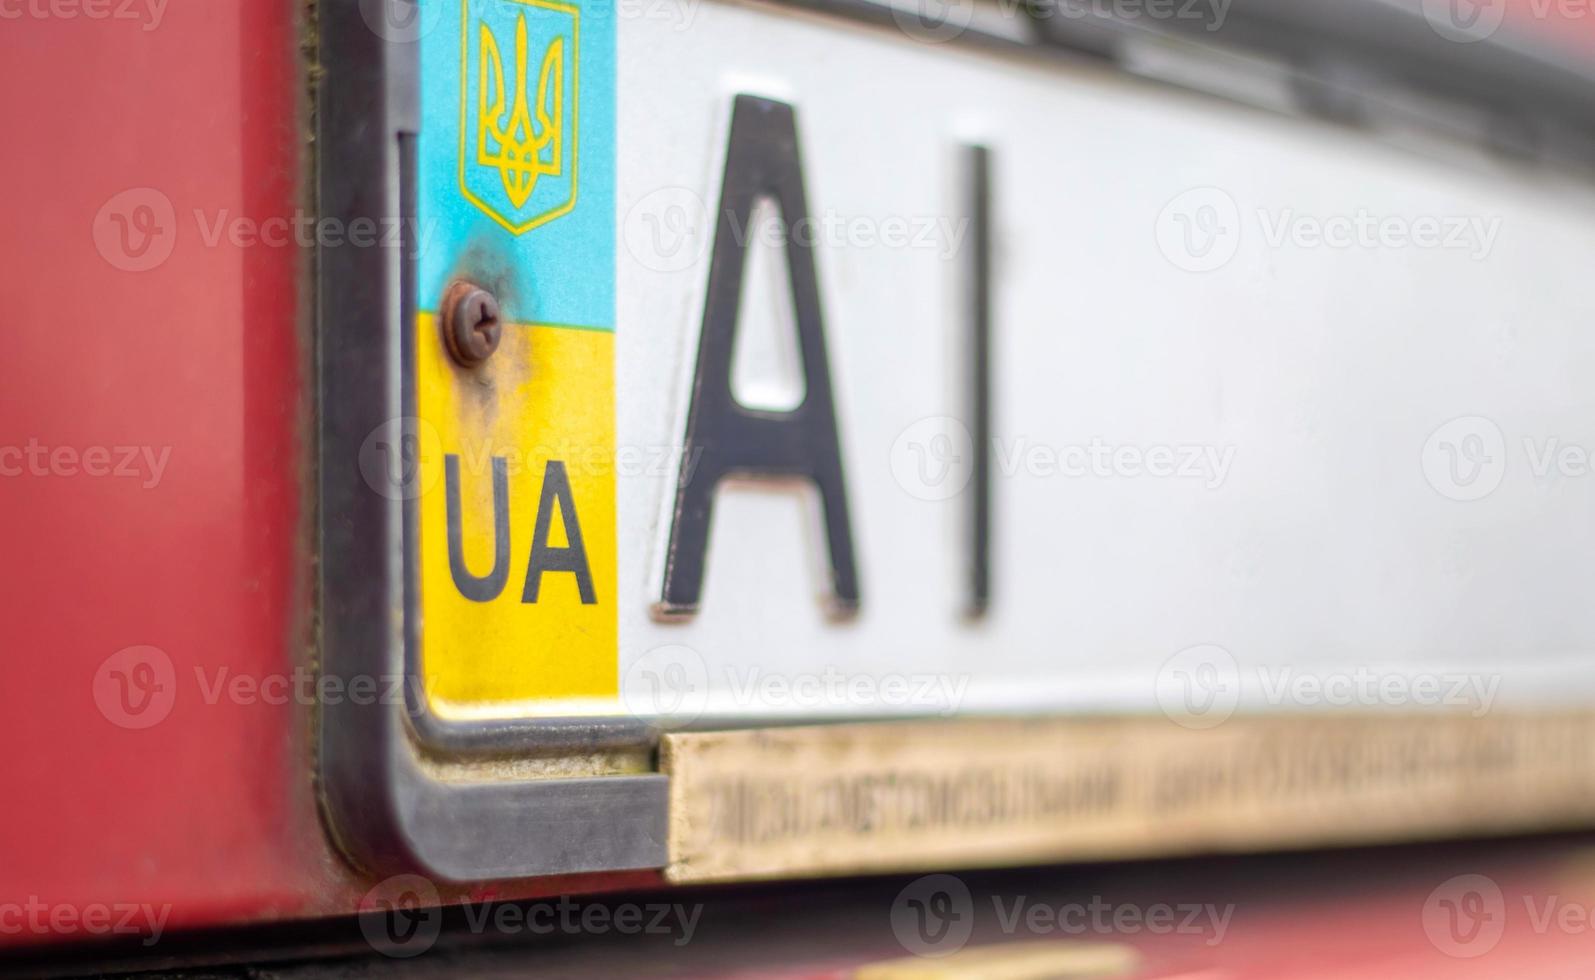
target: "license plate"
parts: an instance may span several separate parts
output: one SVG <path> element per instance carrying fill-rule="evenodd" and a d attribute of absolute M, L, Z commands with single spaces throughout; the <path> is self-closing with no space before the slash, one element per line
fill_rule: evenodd
<path fill-rule="evenodd" d="M 418 540 L 421 661 L 433 707 L 445 714 L 679 713 L 784 718 L 1153 703 L 1158 667 L 1187 647 L 1199 663 L 1418 662 L 1494 671 L 1560 645 L 1529 634 L 1503 646 L 1488 624 L 1565 622 L 1567 602 L 1544 582 L 1589 575 L 1576 550 L 1523 548 L 1577 522 L 1581 499 L 1533 472 L 1522 440 L 1560 432 L 1564 444 L 1591 444 L 1565 293 L 1527 286 L 1571 281 L 1592 254 L 1587 192 L 1545 200 L 1522 177 L 1423 161 L 1360 137 L 1129 85 L 1109 76 L 942 50 L 899 35 L 795 18 L 781 11 L 706 3 L 619 18 L 587 8 L 491 0 L 461 5 L 422 40 L 422 310 L 415 332 L 417 413 L 440 437 L 424 460 Z M 459 280 L 488 286 L 504 303 L 504 343 L 479 367 L 452 361 L 436 320 L 446 289 Z M 990 489 L 990 525 L 976 524 L 977 479 Z M 977 588 L 970 569 L 989 559 L 990 582 Z M 972 306 L 988 287 L 987 326 Z M 976 361 L 984 327 L 993 356 Z"/>
<path fill-rule="evenodd" d="M 645 781 L 647 764 L 622 754 L 666 729 L 987 714 L 1154 713 L 1199 730 L 1241 711 L 1447 706 L 1472 711 L 1546 687 L 1595 636 L 1576 599 L 1595 567 L 1565 532 L 1584 523 L 1592 348 L 1580 339 L 1587 303 L 1573 290 L 1595 253 L 1589 188 L 1520 167 L 1398 148 L 1358 133 L 1137 83 L 1107 68 L 936 43 L 909 19 L 870 28 L 760 4 L 454 0 L 423 4 L 407 28 L 419 65 L 408 150 L 413 244 L 394 347 L 399 408 L 350 433 L 367 487 L 396 508 L 391 630 L 371 642 L 403 652 L 412 736 L 459 751 L 622 746 L 599 770 Z"/>

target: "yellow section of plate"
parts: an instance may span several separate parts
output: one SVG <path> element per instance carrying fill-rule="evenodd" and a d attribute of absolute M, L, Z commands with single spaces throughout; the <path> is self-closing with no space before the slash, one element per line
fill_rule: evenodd
<path fill-rule="evenodd" d="M 476 369 L 456 366 L 441 340 L 437 317 L 422 313 L 416 325 L 416 408 L 420 421 L 418 524 L 420 670 L 431 710 L 445 718 L 550 716 L 612 709 L 618 694 L 614 448 L 613 334 L 606 330 L 506 323 L 499 349 Z"/>

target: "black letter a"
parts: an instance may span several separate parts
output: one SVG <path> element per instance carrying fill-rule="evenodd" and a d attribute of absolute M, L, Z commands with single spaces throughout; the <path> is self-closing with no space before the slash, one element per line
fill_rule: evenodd
<path fill-rule="evenodd" d="M 574 574 L 581 602 L 586 605 L 597 602 L 573 495 L 565 465 L 562 461 L 550 460 L 546 464 L 522 599 L 523 603 L 536 603 L 539 597 L 542 575 L 546 572 L 569 572 Z M 557 505 L 567 540 L 567 547 L 556 548 L 549 545 L 553 512 Z"/>
<path fill-rule="evenodd" d="M 780 478 L 805 477 L 817 487 L 824 508 L 834 604 L 839 613 L 857 610 L 859 594 L 815 267 L 809 237 L 789 231 L 810 226 L 792 106 L 741 94 L 735 99 L 695 377 L 659 609 L 665 615 L 689 615 L 699 606 L 715 487 L 727 475 Z M 788 233 L 785 251 L 806 388 L 804 401 L 790 412 L 757 411 L 739 404 L 731 393 L 731 373 L 747 245 L 754 205 L 762 197 L 777 204 Z"/>

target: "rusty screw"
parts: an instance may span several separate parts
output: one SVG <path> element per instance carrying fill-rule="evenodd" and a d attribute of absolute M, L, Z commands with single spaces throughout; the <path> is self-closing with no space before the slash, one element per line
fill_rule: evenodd
<path fill-rule="evenodd" d="M 474 367 L 482 363 L 495 352 L 499 345 L 502 331 L 499 302 L 490 292 L 469 282 L 459 281 L 450 286 L 444 297 L 442 330 L 446 346 L 454 359 L 464 367 Z"/>

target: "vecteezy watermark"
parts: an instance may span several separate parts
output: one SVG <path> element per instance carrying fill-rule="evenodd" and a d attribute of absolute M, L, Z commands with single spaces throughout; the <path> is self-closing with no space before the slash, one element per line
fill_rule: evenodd
<path fill-rule="evenodd" d="M 383 879 L 366 892 L 357 904 L 360 929 L 368 944 L 379 953 L 394 958 L 412 958 L 431 950 L 441 933 L 443 922 L 440 893 L 431 881 L 419 875 L 405 874 Z"/>
<path fill-rule="evenodd" d="M 1479 416 L 1466 416 L 1450 420 L 1436 428 L 1429 436 L 1422 449 L 1421 462 L 1425 478 L 1436 491 L 1452 500 L 1473 502 L 1491 494 L 1503 480 L 1507 465 L 1504 434 L 1492 420 Z"/>
<path fill-rule="evenodd" d="M 991 895 L 992 920 L 1003 936 L 1085 936 L 1121 937 L 1138 934 L 1204 936 L 1206 946 L 1218 946 L 1225 937 L 1236 906 L 1207 903 L 1119 903 L 1096 895 L 1086 902 L 1053 903 L 1022 896 Z M 939 959 L 957 952 L 969 942 L 977 919 L 977 904 L 965 882 L 953 874 L 932 874 L 917 879 L 900 890 L 890 910 L 890 920 L 894 935 L 905 950 L 916 956 Z"/>
<path fill-rule="evenodd" d="M 1285 707 L 1332 708 L 1442 707 L 1466 710 L 1475 718 L 1492 711 L 1501 683 L 1501 675 L 1463 671 L 1419 671 L 1393 666 L 1357 665 L 1309 670 L 1290 666 L 1260 665 L 1245 673 L 1229 650 L 1212 643 L 1181 650 L 1164 662 L 1155 679 L 1156 698 L 1165 716 L 1185 728 L 1210 729 L 1228 720 L 1239 707 L 1244 692 L 1252 694 L 1257 704 L 1271 708 Z"/>
<path fill-rule="evenodd" d="M 773 713 L 795 708 L 804 713 L 864 713 L 886 709 L 910 709 L 917 715 L 954 715 L 966 696 L 970 675 L 927 672 L 881 673 L 846 671 L 830 664 L 813 671 L 786 671 L 726 664 L 718 675 L 711 672 L 704 657 L 696 649 L 679 644 L 652 648 L 630 662 L 621 683 L 621 701 L 630 715 L 675 728 L 696 721 L 712 702 L 744 714 Z"/>
<path fill-rule="evenodd" d="M 348 676 L 318 672 L 306 666 L 295 667 L 292 671 L 257 674 L 233 671 L 229 666 L 193 667 L 194 689 L 203 705 L 212 706 L 224 703 L 239 706 L 292 704 L 310 707 L 349 703 L 362 706 L 378 704 L 391 705 L 424 704 L 427 681 L 418 675 L 399 673 L 377 675 L 357 674 Z"/>
<path fill-rule="evenodd" d="M 627 667 L 621 683 L 621 701 L 628 713 L 638 718 L 659 719 L 665 724 L 681 727 L 695 721 L 705 710 L 709 694 L 709 672 L 703 657 L 695 650 L 684 645 L 672 644 L 654 648 L 645 652 Z"/>
<path fill-rule="evenodd" d="M 1200 273 L 1212 271 L 1227 265 L 1239 248 L 1241 233 L 1239 207 L 1227 192 L 1215 187 L 1199 187 L 1186 190 L 1169 201 L 1160 212 L 1154 226 L 1155 239 L 1159 249 L 1168 261 L 1184 271 Z"/>
<path fill-rule="evenodd" d="M 136 446 L 132 445 L 48 446 L 31 437 L 25 445 L 0 445 L 0 478 L 69 478 L 84 477 L 96 479 L 137 480 L 141 489 L 153 489 L 159 485 L 171 455 L 172 447 Z"/>
<path fill-rule="evenodd" d="M 916 713 L 955 714 L 966 693 L 971 677 L 966 674 L 942 674 L 930 672 L 873 674 L 843 671 L 829 664 L 817 671 L 799 672 L 771 671 L 755 667 L 743 668 L 728 665 L 725 669 L 726 689 L 735 704 L 759 709 L 795 707 L 807 711 L 845 709 L 861 711 L 882 708 L 914 708 Z"/>
<path fill-rule="evenodd" d="M 1460 43 L 1473 43 L 1487 40 L 1499 30 L 1505 19 L 1509 2 L 1521 2 L 1521 0 L 1422 0 L 1423 16 L 1432 29 L 1444 39 Z M 1529 3 L 1549 9 L 1560 0 L 1529 0 Z"/>
<path fill-rule="evenodd" d="M 1506 929 L 1507 907 L 1503 892 L 1495 881 L 1484 875 L 1468 874 L 1455 877 L 1438 886 L 1427 898 L 1422 910 L 1422 923 L 1426 936 L 1435 948 L 1449 956 L 1466 959 L 1485 955 L 1497 946 Z"/>
<path fill-rule="evenodd" d="M 264 248 L 403 248 L 408 244 L 410 254 L 418 255 L 429 250 L 437 231 L 437 221 L 392 217 L 357 217 L 347 221 L 297 212 L 285 215 L 272 215 L 260 218 L 235 214 L 227 208 L 209 212 L 196 208 L 191 214 L 202 244 L 209 248 L 227 246 L 237 249 Z"/>
<path fill-rule="evenodd" d="M 646 270 L 663 273 L 677 273 L 694 267 L 707 255 L 713 232 L 704 202 L 695 192 L 683 187 L 664 187 L 655 190 L 637 200 L 628 210 L 622 222 L 621 237 L 628 254 Z"/>
<path fill-rule="evenodd" d="M 438 460 L 443 456 L 441 437 L 436 427 L 426 420 L 418 417 L 399 417 L 386 420 L 367 434 L 358 453 L 358 466 L 366 486 L 389 500 L 413 500 L 432 490 L 441 476 L 441 466 L 425 465 L 427 461 Z"/>
<path fill-rule="evenodd" d="M 969 228 L 969 218 L 930 214 L 912 215 L 845 215 L 829 210 L 790 222 L 770 208 L 762 221 L 757 210 L 746 218 L 727 212 L 726 225 L 737 245 L 754 244 L 776 249 L 791 244 L 809 248 L 818 247 L 864 249 L 872 248 L 933 250 L 943 260 L 959 253 Z"/>
<path fill-rule="evenodd" d="M 1228 650 L 1215 644 L 1203 644 L 1181 650 L 1166 660 L 1156 675 L 1155 697 L 1166 717 L 1185 728 L 1201 730 L 1215 727 L 1228 719 L 1238 707 L 1241 694 L 1241 682 L 1238 662 Z"/>
<path fill-rule="evenodd" d="M 1211 32 L 1221 30 L 1226 20 L 1232 0 L 991 0 L 889 0 L 888 5 L 895 24 L 906 36 L 921 42 L 935 44 L 958 39 L 978 23 L 1000 34 L 1007 32 L 1015 21 L 1025 22 L 1061 20 L 1077 21 L 1158 22 Z"/>
<path fill-rule="evenodd" d="M 0 902 L 0 936 L 26 935 L 35 937 L 73 935 L 102 936 L 142 936 L 141 944 L 149 948 L 158 942 L 173 909 L 170 904 L 128 903 L 102 903 L 70 904 L 46 902 L 34 895 L 21 902 Z"/>
<path fill-rule="evenodd" d="M 1166 478 L 1200 481 L 1204 489 L 1216 489 L 1224 483 L 1235 457 L 1236 447 L 1198 444 L 1116 445 L 1094 436 L 1087 444 L 1050 445 L 1034 444 L 1021 437 L 1007 441 L 993 440 L 998 472 L 1004 476 L 1026 475 L 1041 478 L 1060 476 L 1068 478 Z"/>
<path fill-rule="evenodd" d="M 894 24 L 909 38 L 925 43 L 936 44 L 953 40 L 961 36 L 969 29 L 975 18 L 978 0 L 890 0 L 889 5 Z"/>
<path fill-rule="evenodd" d="M 1446 421 L 1427 437 L 1421 453 L 1422 470 L 1429 485 L 1444 497 L 1461 502 L 1479 501 L 1497 491 L 1511 471 L 1522 472 L 1522 466 L 1537 484 L 1548 484 L 1559 480 L 1582 479 L 1595 475 L 1595 451 L 1586 445 L 1557 436 L 1529 434 L 1510 441 L 1495 420 L 1482 416 L 1466 416 Z M 1522 462 L 1515 471 L 1511 459 L 1514 444 L 1522 449 Z"/>
<path fill-rule="evenodd" d="M 488 440 L 467 440 L 456 452 L 443 454 L 457 459 L 462 476 L 490 477 L 499 468 L 510 478 L 524 472 L 542 473 L 547 460 L 561 460 L 570 476 L 614 476 L 621 479 L 681 479 L 685 484 L 690 482 L 701 459 L 702 447 L 688 448 L 681 445 L 609 445 L 571 440 L 520 445 L 500 445 Z"/>
<path fill-rule="evenodd" d="M 178 237 L 177 220 L 173 204 L 165 194 L 152 188 L 133 188 L 117 194 L 105 202 L 93 220 L 92 233 L 97 251 L 112 267 L 125 272 L 139 273 L 158 268 L 172 255 Z"/>
<path fill-rule="evenodd" d="M 170 713 L 177 697 L 177 677 L 173 662 L 163 650 L 152 646 L 140 645 L 122 649 L 108 657 L 97 670 L 92 686 L 93 700 L 104 718 L 119 727 L 130 730 L 142 730 L 160 724 Z"/>
<path fill-rule="evenodd" d="M 168 653 L 154 646 L 142 645 L 119 650 L 103 661 L 93 680 L 92 696 L 102 716 L 119 727 L 134 730 L 147 729 L 165 720 L 178 702 L 209 708 L 221 705 L 240 707 L 293 705 L 311 707 L 343 704 L 395 706 L 412 713 L 426 710 L 428 690 L 435 686 L 433 678 L 401 671 L 381 674 L 337 674 L 320 672 L 305 664 L 283 672 L 253 673 L 222 665 L 197 664 L 180 673 Z"/>
<path fill-rule="evenodd" d="M 261 217 L 237 214 L 229 209 L 194 209 L 189 215 L 199 243 L 207 248 L 397 248 L 416 256 L 429 249 L 436 236 L 437 222 L 393 217 L 359 217 L 346 221 L 299 212 Z M 152 188 L 133 188 L 111 197 L 96 214 L 92 231 L 97 251 L 108 264 L 122 272 L 141 273 L 158 269 L 171 257 L 180 239 L 182 220 L 168 195 Z"/>
<path fill-rule="evenodd" d="M 568 475 L 655 480 L 676 479 L 691 482 L 703 450 L 679 445 L 641 444 L 609 445 L 571 440 L 545 443 L 500 444 L 490 440 L 467 439 L 453 451 L 445 451 L 438 428 L 418 416 L 388 419 L 365 436 L 358 454 L 358 467 L 368 488 L 391 500 L 413 500 L 437 488 L 448 466 L 457 466 L 462 481 L 474 478 L 492 479 L 501 470 L 507 479 L 526 472 L 542 473 L 549 460 L 561 461 Z"/>
<path fill-rule="evenodd" d="M 1048 444 L 1021 437 L 990 440 L 989 448 L 995 463 L 995 474 L 1004 478 L 1129 479 L 1167 479 L 1197 482 L 1206 490 L 1218 489 L 1226 480 L 1236 456 L 1236 446 L 1187 443 L 1125 444 L 1111 442 L 1099 436 L 1080 443 Z M 949 416 L 932 416 L 915 421 L 898 434 L 890 450 L 889 467 L 897 485 L 918 500 L 945 501 L 963 492 L 971 480 L 976 451 L 969 429 L 959 420 Z"/>
<path fill-rule="evenodd" d="M 896 897 L 890 911 L 891 928 L 901 946 L 912 955 L 931 958 L 948 956 L 962 949 L 969 942 L 975 923 L 975 905 L 970 889 L 961 878 L 947 873 L 922 876 L 905 886 Z"/>
<path fill-rule="evenodd" d="M 831 210 L 789 221 L 766 201 L 746 215 L 726 211 L 720 224 L 699 195 L 686 187 L 671 186 L 656 189 L 631 204 L 622 223 L 621 237 L 628 253 L 642 268 L 661 273 L 677 273 L 694 267 L 706 258 L 714 235 L 722 227 L 737 246 L 757 245 L 776 250 L 786 247 L 860 249 L 876 248 L 934 250 L 943 260 L 959 253 L 967 236 L 970 219 L 942 214 L 845 215 Z"/>
<path fill-rule="evenodd" d="M 943 501 L 955 497 L 966 488 L 973 474 L 974 456 L 973 439 L 967 427 L 960 420 L 947 416 L 933 416 L 916 421 L 901 432 L 892 446 L 889 461 L 893 478 L 901 488 L 918 499 L 926 501 Z"/>
<path fill-rule="evenodd" d="M 1442 672 L 1414 672 L 1389 669 L 1380 670 L 1360 664 L 1347 670 L 1326 670 L 1306 671 L 1289 667 L 1257 667 L 1256 674 L 1264 702 L 1271 707 L 1289 705 L 1310 707 L 1369 708 L 1400 706 L 1465 708 L 1474 717 L 1482 717 L 1492 709 L 1499 690 L 1501 675 L 1460 671 Z"/>
<path fill-rule="evenodd" d="M 1056 905 L 1030 900 L 1021 894 L 1006 902 L 999 896 L 993 896 L 993 905 L 999 927 L 1005 934 L 1012 935 L 1021 931 L 1033 935 L 1081 935 L 1090 934 L 1120 936 L 1137 934 L 1203 936 L 1205 946 L 1216 946 L 1222 943 L 1235 910 L 1233 904 L 1191 903 L 1153 903 L 1145 905 L 1110 902 L 1097 895 L 1086 903 L 1064 903 Z"/>
<path fill-rule="evenodd" d="M 441 21 L 444 5 L 428 0 L 358 0 L 359 13 L 369 29 L 385 41 L 395 44 L 415 44 L 433 32 Z"/>
<path fill-rule="evenodd" d="M 1402 251 L 1409 250 L 1454 251 L 1480 262 L 1492 253 L 1501 231 L 1502 217 L 1471 214 L 1387 214 L 1363 208 L 1333 213 L 1304 213 L 1296 209 L 1259 207 L 1250 211 L 1258 241 L 1269 249 Z M 1247 214 L 1226 191 L 1213 187 L 1198 187 L 1183 192 L 1166 203 L 1154 224 L 1157 248 L 1170 263 L 1185 271 L 1196 273 L 1212 272 L 1225 266 L 1236 256 L 1244 239 Z"/>
<path fill-rule="evenodd" d="M 666 23 L 676 32 L 686 31 L 692 27 L 696 19 L 702 0 L 615 0 L 611 4 L 601 5 L 597 8 L 597 16 L 611 14 L 619 20 L 648 21 Z M 494 0 L 501 3 L 511 3 L 517 0 Z"/>
<path fill-rule="evenodd" d="M 600 935 L 605 934 L 667 936 L 677 948 L 691 942 L 703 910 L 702 903 L 578 903 L 565 895 L 553 902 L 535 902 L 528 905 L 509 904 L 468 906 L 463 912 L 467 928 L 474 933 L 490 932 L 507 935 L 532 934 Z"/>
<path fill-rule="evenodd" d="M 15 20 L 77 20 L 125 22 L 138 25 L 144 33 L 158 29 L 163 21 L 169 0 L 0 0 L 0 21 Z"/>
<path fill-rule="evenodd" d="M 1539 937 L 1555 933 L 1577 936 L 1595 935 L 1595 906 L 1588 895 L 1573 900 L 1560 894 L 1527 893 L 1519 896 L 1520 902 L 1509 902 L 1498 882 L 1484 874 L 1464 874 L 1452 878 L 1435 888 L 1426 899 L 1422 911 L 1422 926 L 1432 945 L 1446 955 L 1461 959 L 1473 959 L 1486 955 L 1498 946 L 1507 929 L 1515 920 Z"/>
<path fill-rule="evenodd" d="M 684 946 L 692 940 L 704 909 L 701 903 L 577 902 L 564 895 L 557 900 L 526 903 L 468 903 L 461 908 L 460 925 L 472 936 L 571 935 L 667 936 L 675 946 Z M 393 958 L 412 958 L 431 950 L 442 933 L 443 919 L 439 889 L 425 877 L 409 874 L 385 879 L 368 891 L 358 904 L 361 931 L 374 950 Z"/>
<path fill-rule="evenodd" d="M 621 689 L 621 705 L 632 715 L 669 725 L 687 725 L 701 715 L 711 699 L 744 715 L 794 708 L 806 713 L 862 713 L 885 709 L 907 709 L 915 715 L 954 715 L 966 696 L 971 674 L 848 672 L 830 665 L 808 672 L 775 671 L 759 667 L 726 666 L 714 685 L 703 657 L 690 647 L 673 645 L 654 648 L 629 663 Z M 287 671 L 255 673 L 221 665 L 195 664 L 179 672 L 166 652 L 151 646 L 134 646 L 118 652 L 103 662 L 93 681 L 93 697 L 102 715 L 117 726 L 134 730 L 152 727 L 165 719 L 179 701 L 201 707 L 388 705 L 413 713 L 425 711 L 437 678 L 402 671 L 382 674 L 332 674 L 301 665 Z"/>
<path fill-rule="evenodd" d="M 441 23 L 445 5 L 431 0 L 359 0 L 359 9 L 366 26 L 385 41 L 398 44 L 418 43 L 431 35 Z M 582 10 L 583 24 L 606 16 L 621 20 L 638 20 L 670 23 L 675 31 L 689 30 L 696 19 L 701 0 L 615 0 Z M 501 6 L 517 12 L 524 7 L 523 0 L 471 0 L 472 10 Z"/>
<path fill-rule="evenodd" d="M 1315 215 L 1284 208 L 1276 210 L 1258 209 L 1257 216 L 1264 243 L 1272 249 L 1288 245 L 1301 249 L 1325 248 L 1339 250 L 1357 248 L 1373 250 L 1437 249 L 1462 251 L 1475 261 L 1489 257 L 1498 236 L 1502 221 L 1499 216 L 1459 215 L 1378 215 L 1363 207 L 1347 214 Z"/>
<path fill-rule="evenodd" d="M 1031 16 L 1040 20 L 1055 18 L 1074 20 L 1096 19 L 1126 22 L 1145 22 L 1176 23 L 1210 32 L 1221 30 L 1225 23 L 1233 0 L 998 0 L 998 6 L 1006 12 L 1011 9 L 1017 14 L 1028 10 Z"/>

